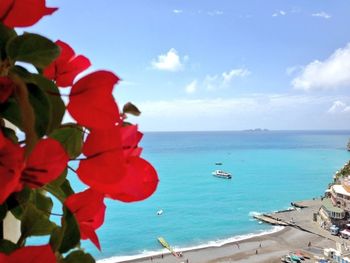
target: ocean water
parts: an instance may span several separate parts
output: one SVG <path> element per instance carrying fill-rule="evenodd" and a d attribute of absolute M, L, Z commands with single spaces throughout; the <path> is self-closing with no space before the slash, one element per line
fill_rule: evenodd
<path fill-rule="evenodd" d="M 101 253 L 88 242 L 84 242 L 83 246 L 98 259 L 114 257 L 115 261 L 158 252 L 162 249 L 156 238 L 162 236 L 173 246 L 183 249 L 193 247 L 220 244 L 224 242 L 274 230 L 271 226 L 257 222 L 252 217 L 255 213 L 268 212 L 289 208 L 291 202 L 321 196 L 324 192 L 334 173 L 350 158 L 350 153 L 345 149 L 350 135 L 350 131 L 267 131 L 265 132 L 179 132 L 145 133 L 142 143 L 144 149 L 143 156 L 153 164 L 158 172 L 160 181 L 156 194 L 142 202 L 128 204 L 107 200 L 107 211 L 104 225 L 97 231 L 102 247 Z M 211 174 L 214 169 L 221 169 L 231 172 L 234 177 L 230 180 L 216 178 Z M 156 215 L 159 209 L 165 212 L 160 216 Z M 215 165 L 216 162 L 223 162 L 222 166 Z"/>

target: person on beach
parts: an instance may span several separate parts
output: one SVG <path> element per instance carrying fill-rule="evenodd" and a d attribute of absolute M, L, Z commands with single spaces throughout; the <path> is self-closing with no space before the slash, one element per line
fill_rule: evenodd
<path fill-rule="evenodd" d="M 311 241 L 309 241 L 308 246 L 309 247 L 311 247 Z"/>
<path fill-rule="evenodd" d="M 262 246 L 261 242 L 259 245 L 259 248 L 263 247 Z"/>
<path fill-rule="evenodd" d="M 256 250 L 255 254 L 258 254 L 258 250 Z"/>
<path fill-rule="evenodd" d="M 239 244 L 240 243 L 236 242 L 236 245 L 238 249 L 240 248 Z"/>

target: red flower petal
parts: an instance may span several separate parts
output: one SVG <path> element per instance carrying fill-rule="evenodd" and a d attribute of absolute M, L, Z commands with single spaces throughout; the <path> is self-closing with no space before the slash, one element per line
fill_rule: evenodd
<path fill-rule="evenodd" d="M 4 202 L 10 194 L 19 190 L 20 190 L 20 176 L 24 165 L 23 154 L 23 149 L 17 145 L 13 143 L 8 139 L 3 137 L 2 133 L 1 135 L 2 139 L 1 139 L 3 143 L 0 149 L 0 183 L 1 187 L 0 196 L 0 205 Z"/>
<path fill-rule="evenodd" d="M 128 202 L 139 201 L 148 198 L 156 190 L 158 183 L 158 178 L 157 173 L 153 166 L 145 160 L 141 158 L 132 156 L 128 158 L 127 165 L 127 173 L 121 180 L 115 189 L 115 193 L 107 196 L 124 202 Z"/>
<path fill-rule="evenodd" d="M 106 71 L 98 71 L 85 76 L 73 85 L 70 96 L 70 100 L 67 108 L 69 112 L 76 121 L 83 126 L 90 128 L 100 128 L 100 129 L 112 127 L 121 122 L 118 108 L 112 94 L 113 86 L 120 80 L 117 76 L 110 72 Z"/>
<path fill-rule="evenodd" d="M 81 237 L 83 240 L 87 239 L 91 239 L 90 240 L 99 250 L 101 250 L 101 248 L 98 237 L 93 227 L 90 226 L 85 224 L 81 224 L 80 227 L 81 235 Z"/>
<path fill-rule="evenodd" d="M 42 17 L 46 15 L 50 15 L 58 9 L 56 8 L 48 8 L 45 4 L 45 0 L 16 0 L 12 1 L 6 0 L 1 2 L 0 13 L 1 16 L 0 19 L 6 26 L 11 27 L 25 27 L 30 26 L 34 24 L 39 21 Z"/>
<path fill-rule="evenodd" d="M 101 210 L 101 207 L 104 211 L 106 207 L 103 202 L 104 195 L 92 189 L 87 189 L 85 191 L 71 195 L 64 202 L 71 212 L 74 213 L 78 221 L 89 221 L 90 219 L 95 217 L 97 211 Z"/>
<path fill-rule="evenodd" d="M 7 77 L 0 77 L 0 103 L 4 103 L 13 92 L 15 88 L 15 85 L 11 79 Z"/>
<path fill-rule="evenodd" d="M 138 129 L 137 125 L 130 125 L 122 128 L 122 138 L 124 153 L 127 156 L 140 156 L 142 149 L 137 146 L 140 140 L 142 139 L 143 135 L 142 133 L 138 131 Z"/>
<path fill-rule="evenodd" d="M 139 156 L 142 148 L 136 147 L 142 136 L 142 133 L 138 132 L 136 125 L 131 126 L 121 127 L 119 125 L 111 128 L 103 130 L 97 129 L 92 129 L 83 147 L 83 153 L 88 159 L 81 161 L 77 173 L 81 180 L 92 188 L 102 193 L 109 194 L 114 194 L 119 191 L 118 187 L 122 179 L 128 172 L 128 165 L 126 162 L 126 156 Z"/>
<path fill-rule="evenodd" d="M 51 245 L 45 245 L 41 246 L 29 246 L 20 248 L 16 250 L 9 255 L 7 255 L 0 253 L 0 262 L 3 263 L 17 263 L 21 262 L 32 263 L 56 263 L 56 258 L 50 246 Z"/>
<path fill-rule="evenodd" d="M 74 80 L 77 75 L 86 69 L 91 65 L 90 61 L 86 57 L 81 55 L 75 57 L 75 52 L 69 45 L 62 41 L 59 40 L 55 42 L 61 49 L 61 53 L 59 57 L 44 70 L 44 75 L 48 78 L 56 81 L 57 86 L 62 87 L 68 87 L 73 85 Z"/>
<path fill-rule="evenodd" d="M 83 148 L 83 154 L 86 156 L 91 156 L 115 150 L 120 151 L 123 149 L 121 133 L 122 128 L 118 125 L 119 126 L 114 126 L 108 129 L 92 129 L 85 142 Z"/>
<path fill-rule="evenodd" d="M 36 188 L 46 184 L 56 179 L 63 172 L 67 165 L 69 158 L 65 151 L 59 142 L 51 138 L 47 138 L 39 141 L 32 152 L 28 158 L 26 167 L 22 174 L 21 180 L 32 188 Z"/>
<path fill-rule="evenodd" d="M 15 0 L 2 0 L 0 6 L 0 21 L 2 21 L 6 16 L 8 12 L 9 12 L 13 5 Z"/>
<path fill-rule="evenodd" d="M 115 189 L 115 184 L 118 184 L 121 179 L 126 173 L 126 165 L 125 167 L 123 152 L 121 151 L 115 151 L 111 152 L 108 152 L 91 157 L 86 160 L 80 161 L 79 168 L 77 169 L 77 173 L 81 181 L 88 185 L 92 188 L 102 193 L 114 193 Z"/>
<path fill-rule="evenodd" d="M 80 228 L 81 238 L 84 239 L 89 239 L 95 244 L 98 249 L 100 249 L 100 245 L 95 230 L 99 228 L 103 224 L 104 220 L 106 206 L 103 204 L 104 195 L 97 192 L 92 189 L 89 189 L 84 191 L 70 196 L 66 199 L 64 203 L 69 210 L 74 214 L 79 224 Z"/>
<path fill-rule="evenodd" d="M 102 193 L 113 193 L 115 188 L 114 184 L 118 183 L 122 176 L 126 173 L 124 159 L 120 130 L 121 130 L 120 126 L 115 126 L 111 128 L 104 130 L 95 129 L 91 130 L 83 147 L 83 153 L 88 159 L 81 161 L 77 170 L 77 174 L 81 180 L 92 188 Z"/>

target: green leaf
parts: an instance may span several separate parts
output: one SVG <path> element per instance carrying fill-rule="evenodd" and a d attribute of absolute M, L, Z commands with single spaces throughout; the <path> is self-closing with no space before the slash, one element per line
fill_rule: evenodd
<path fill-rule="evenodd" d="M 141 112 L 135 105 L 130 102 L 126 103 L 123 107 L 123 113 L 124 113 L 127 114 L 125 113 L 131 114 L 135 116 L 139 116 L 141 113 Z"/>
<path fill-rule="evenodd" d="M 2 253 L 9 254 L 18 248 L 18 246 L 10 241 L 5 239 L 0 239 L 0 252 Z"/>
<path fill-rule="evenodd" d="M 50 235 L 53 230 L 56 226 L 56 224 L 50 221 L 49 218 L 48 214 L 40 210 L 33 204 L 29 202 L 28 202 L 26 206 L 26 209 L 23 215 L 21 223 L 21 232 L 22 236 L 26 237 L 33 236 Z"/>
<path fill-rule="evenodd" d="M 40 210 L 47 214 L 49 216 L 51 212 L 53 205 L 52 199 L 50 197 L 46 196 L 46 194 L 44 191 L 40 190 L 35 190 L 33 195 L 32 200 L 36 207 Z"/>
<path fill-rule="evenodd" d="M 18 138 L 15 131 L 9 128 L 5 127 L 1 127 L 1 130 L 5 136 L 6 137 L 12 141 L 12 142 L 17 143 L 18 143 Z"/>
<path fill-rule="evenodd" d="M 33 108 L 36 118 L 35 129 L 39 137 L 43 137 L 47 133 L 48 127 L 51 121 L 52 106 L 49 99 L 45 92 L 36 85 L 29 82 L 27 85 L 29 93 L 29 100 Z M 20 129 L 23 130 L 22 122 L 18 104 L 14 98 L 10 97 L 6 102 L 0 105 L 0 115 L 12 123 Z"/>
<path fill-rule="evenodd" d="M 69 254 L 63 261 L 65 263 L 82 263 L 80 262 L 89 263 L 95 263 L 95 261 L 93 257 L 91 255 L 80 250 L 76 250 Z"/>
<path fill-rule="evenodd" d="M 0 222 L 4 219 L 6 215 L 8 210 L 7 205 L 6 203 L 5 203 L 1 205 L 0 208 Z"/>
<path fill-rule="evenodd" d="M 32 191 L 29 187 L 24 187 L 24 188 L 21 192 L 14 193 L 8 198 L 6 203 L 7 203 L 8 208 L 15 217 L 19 220 L 21 220 L 26 207 L 27 202 L 31 199 Z"/>
<path fill-rule="evenodd" d="M 50 80 L 49 80 L 41 75 L 37 74 L 32 74 L 33 81 L 43 90 L 47 93 L 46 94 L 51 106 L 50 109 L 50 113 L 51 117 L 50 122 L 48 126 L 48 133 L 52 132 L 56 128 L 60 127 L 66 108 L 64 103 L 61 98 L 59 90 L 55 84 Z"/>
<path fill-rule="evenodd" d="M 0 116 L 5 119 L 7 120 L 16 126 L 20 129 L 23 130 L 23 128 L 19 110 L 19 108 L 16 101 L 13 97 L 10 97 L 5 103 L 1 104 L 0 105 Z"/>
<path fill-rule="evenodd" d="M 74 216 L 68 209 L 64 208 L 64 215 L 62 219 L 62 227 L 59 227 L 57 231 L 56 229 L 52 234 L 50 238 L 50 243 L 53 248 L 55 251 L 59 251 L 61 253 L 65 253 L 69 251 L 71 249 L 76 247 L 80 242 L 80 233 L 79 226 Z"/>
<path fill-rule="evenodd" d="M 26 62 L 30 63 L 39 68 L 44 68 L 50 64 L 53 60 L 59 56 L 60 50 L 58 46 L 50 40 L 44 37 L 37 34 L 26 33 L 11 39 L 7 44 L 6 49 L 8 56 L 14 61 L 19 61 Z"/>
<path fill-rule="evenodd" d="M 46 185 L 43 188 L 50 193 L 56 197 L 62 203 L 64 203 L 65 199 L 69 196 L 75 192 L 72 189 L 68 180 L 64 178 L 64 182 L 57 181 L 57 180 Z"/>
<path fill-rule="evenodd" d="M 20 66 L 15 66 L 11 68 L 11 72 L 19 76 L 28 84 L 34 84 L 39 87 L 45 92 L 48 100 L 51 106 L 49 110 L 50 110 L 50 116 L 51 116 L 49 124 L 48 123 L 47 133 L 49 133 L 60 126 L 66 109 L 64 103 L 61 98 L 59 90 L 55 84 L 50 80 L 39 74 L 33 74 L 29 72 L 24 68 Z"/>
<path fill-rule="evenodd" d="M 52 132 L 49 136 L 50 137 L 60 142 L 65 149 L 67 153 L 71 159 L 75 159 L 77 157 L 81 154 L 83 143 L 83 134 L 82 127 L 78 125 L 74 124 L 67 124 L 69 125 L 64 125 L 57 129 Z"/>
<path fill-rule="evenodd" d="M 39 137 L 43 137 L 46 133 L 51 119 L 51 105 L 49 100 L 45 92 L 35 85 L 31 84 L 28 84 L 29 98 L 29 100 L 34 110 L 35 116 L 35 128 L 37 133 Z"/>
<path fill-rule="evenodd" d="M 9 40 L 17 36 L 17 35 L 14 29 L 6 27 L 3 23 L 0 23 L 0 51 L 1 57 L 0 57 L 2 60 L 6 58 L 7 54 L 6 53 L 6 45 Z"/>
<path fill-rule="evenodd" d="M 67 180 L 65 180 L 63 184 L 62 183 L 61 188 L 66 195 L 67 197 L 73 194 L 74 194 L 74 192 L 71 186 L 69 181 Z"/>

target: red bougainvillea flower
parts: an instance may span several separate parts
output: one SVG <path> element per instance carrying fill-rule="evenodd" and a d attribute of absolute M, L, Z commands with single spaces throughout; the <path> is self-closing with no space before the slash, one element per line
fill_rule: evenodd
<path fill-rule="evenodd" d="M 11 79 L 7 77 L 0 77 L 0 103 L 4 103 L 13 92 L 15 88 L 15 85 Z"/>
<path fill-rule="evenodd" d="M 119 78 L 111 72 L 105 71 L 97 71 L 82 78 L 73 85 L 69 98 L 69 104 L 67 105 L 67 109 L 74 119 L 81 125 L 90 128 L 100 128 L 100 129 L 113 127 L 116 123 L 120 123 L 121 121 L 118 107 L 112 95 L 113 87 L 119 80 Z"/>
<path fill-rule="evenodd" d="M 127 172 L 121 179 L 114 189 L 114 193 L 107 195 L 108 197 L 125 202 L 131 202 L 144 200 L 153 194 L 157 187 L 158 181 L 157 173 L 153 166 L 145 160 L 139 157 L 131 156 L 126 159 L 127 168 Z"/>
<path fill-rule="evenodd" d="M 50 15 L 58 9 L 56 8 L 48 8 L 45 4 L 45 0 L 0 0 L 0 21 L 4 23 L 7 27 L 25 27 L 30 26 L 34 24 L 39 21 L 42 17 L 46 15 Z"/>
<path fill-rule="evenodd" d="M 79 224 L 81 236 L 82 239 L 90 239 L 95 246 L 100 250 L 101 250 L 100 244 L 97 236 L 95 230 L 97 229 L 103 224 L 104 220 L 105 211 L 106 207 L 103 202 L 104 195 L 97 192 L 92 189 L 88 189 L 84 191 L 70 196 L 66 199 L 64 203 L 67 208 L 74 214 Z"/>
<path fill-rule="evenodd" d="M 11 193 L 19 191 L 22 189 L 23 184 L 25 184 L 32 188 L 38 188 L 56 179 L 65 169 L 68 161 L 68 157 L 60 143 L 51 138 L 40 140 L 26 161 L 24 158 L 24 151 L 21 147 L 4 137 L 2 133 L 0 133 L 0 183 L 1 187 L 0 196 L 0 205 L 4 202 Z"/>
<path fill-rule="evenodd" d="M 154 168 L 147 162 L 138 156 L 141 150 L 136 146 L 143 135 L 137 131 L 137 127 L 124 127 L 116 126 L 110 129 L 102 130 L 95 129 L 90 131 L 83 148 L 83 152 L 87 159 L 81 161 L 77 170 L 77 174 L 81 180 L 92 188 L 112 198 L 126 202 L 139 201 L 149 197 L 156 189 L 158 182 L 157 174 Z"/>
<path fill-rule="evenodd" d="M 59 177 L 66 167 L 68 162 L 69 158 L 67 154 L 59 142 L 50 138 L 46 138 L 48 139 L 43 139 L 38 142 L 26 161 L 26 166 L 23 172 L 22 171 L 21 181 L 29 186 L 29 187 L 34 188 L 40 187 L 54 180 Z"/>
<path fill-rule="evenodd" d="M 136 125 L 130 125 L 121 128 L 123 147 L 125 157 L 126 156 L 140 156 L 142 151 L 142 148 L 138 147 L 138 143 L 139 143 L 143 136 L 143 134 L 142 133 L 138 131 L 138 126 Z"/>
<path fill-rule="evenodd" d="M 1 187 L 0 196 L 0 204 L 4 204 L 3 203 L 11 193 L 15 192 L 18 189 L 21 173 L 24 166 L 23 157 L 23 149 L 18 146 L 8 139 L 4 137 L 2 133 L 0 133 L 0 183 Z"/>
<path fill-rule="evenodd" d="M 0 263 L 17 263 L 21 262 L 32 263 L 56 263 L 56 258 L 50 246 L 51 245 L 43 245 L 41 246 L 29 246 L 20 248 L 16 250 L 9 255 L 4 254 L 0 252 Z"/>
<path fill-rule="evenodd" d="M 48 78 L 56 81 L 57 86 L 62 87 L 68 87 L 73 85 L 74 80 L 77 75 L 86 69 L 91 65 L 90 61 L 84 56 L 80 55 L 76 56 L 74 50 L 66 43 L 59 40 L 55 42 L 61 49 L 61 52 L 59 57 L 44 70 L 44 75 Z"/>

